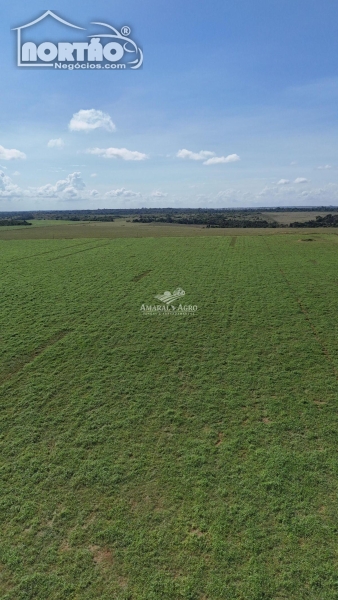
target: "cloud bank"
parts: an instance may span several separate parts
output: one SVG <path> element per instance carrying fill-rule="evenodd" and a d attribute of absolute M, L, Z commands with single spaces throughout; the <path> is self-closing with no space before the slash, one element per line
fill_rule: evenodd
<path fill-rule="evenodd" d="M 22 190 L 17 185 L 13 183 L 10 177 L 6 176 L 4 172 L 0 170 L 0 198 L 19 198 L 22 194 Z"/>
<path fill-rule="evenodd" d="M 79 192 L 85 189 L 85 184 L 81 176 L 81 172 L 75 172 L 68 175 L 64 180 L 60 180 L 55 183 L 57 184 L 49 184 L 36 188 L 30 188 L 30 194 L 32 195 L 36 194 L 38 197 L 53 198 L 59 198 L 64 199 L 68 198 L 73 199 L 79 197 Z"/>
<path fill-rule="evenodd" d="M 111 190 L 105 193 L 105 198 L 132 198 L 141 197 L 140 193 L 125 189 L 126 188 L 121 188 L 119 189 Z"/>

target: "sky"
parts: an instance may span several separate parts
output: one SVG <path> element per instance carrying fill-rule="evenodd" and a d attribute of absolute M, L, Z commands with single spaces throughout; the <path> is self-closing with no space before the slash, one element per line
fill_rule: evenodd
<path fill-rule="evenodd" d="M 52 7 L 42 6 L 35 0 L 29 2 L 3 3 L 0 25 L 0 211 L 100 208 L 175 207 L 238 208 L 242 207 L 338 205 L 338 5 L 336 0 L 218 0 L 203 2 L 188 0 L 126 0 L 106 1 L 55 0 Z M 143 53 L 143 65 L 137 69 L 60 69 L 17 66 L 17 33 L 13 29 L 32 22 L 49 10 L 83 31 L 68 27 L 50 16 L 23 31 L 24 41 L 41 43 L 89 42 L 88 35 L 101 35 L 108 29 L 90 24 L 96 22 L 108 24 L 120 31 L 125 25 L 131 28 L 129 36 Z"/>

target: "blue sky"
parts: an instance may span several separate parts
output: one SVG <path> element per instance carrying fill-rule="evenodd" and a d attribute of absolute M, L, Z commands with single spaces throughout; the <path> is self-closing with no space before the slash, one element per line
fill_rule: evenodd
<path fill-rule="evenodd" d="M 56 1 L 52 7 L 41 6 L 33 0 L 29 3 L 7 3 L 2 7 L 0 53 L 2 92 L 0 96 L 0 210 L 134 207 L 143 206 L 239 207 L 243 206 L 338 205 L 338 35 L 338 6 L 335 0 L 248 0 L 201 2 L 171 0 L 102 2 Z M 119 71 L 75 71 L 16 67 L 16 35 L 11 29 L 33 21 L 49 8 L 65 20 L 88 29 L 91 21 L 103 21 L 119 29 L 126 24 L 132 28 L 131 36 L 144 50 L 144 64 L 142 69 Z M 39 39 L 47 41 L 60 30 L 60 42 L 67 39 L 67 27 L 46 21 L 40 24 Z"/>

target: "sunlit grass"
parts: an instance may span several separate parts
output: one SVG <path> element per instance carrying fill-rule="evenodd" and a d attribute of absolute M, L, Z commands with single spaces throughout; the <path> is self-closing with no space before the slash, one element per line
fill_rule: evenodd
<path fill-rule="evenodd" d="M 229 237 L 0 241 L 1 445 L 1 598 L 8 600 L 135 600 L 264 600 L 329 600 L 337 598 L 337 392 L 338 352 L 336 316 L 338 307 L 337 235 L 317 234 L 312 242 L 300 241 L 309 237 L 303 231 L 295 235 Z M 181 287 L 185 290 L 184 303 L 198 306 L 197 314 L 189 317 L 144 316 L 140 310 L 142 303 L 157 304 L 153 296 Z"/>

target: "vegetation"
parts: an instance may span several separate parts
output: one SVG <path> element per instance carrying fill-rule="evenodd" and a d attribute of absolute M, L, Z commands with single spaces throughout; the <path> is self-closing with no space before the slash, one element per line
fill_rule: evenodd
<path fill-rule="evenodd" d="M 76 215 L 71 215 L 67 218 L 71 221 L 89 221 L 108 222 L 112 222 L 116 219 L 111 215 L 92 215 L 94 216 L 86 215 L 80 217 Z"/>
<path fill-rule="evenodd" d="M 1 289 L 0 301 L 1 487 L 0 595 L 3 600 L 280 600 L 333 600 L 337 598 L 337 374 L 338 370 L 336 234 L 315 233 L 312 242 L 302 243 L 298 235 L 277 235 L 154 238 L 0 241 Z M 198 306 L 197 314 L 189 316 L 146 316 L 139 311 L 142 304 L 158 303 L 154 296 L 181 287 L 185 290 L 184 303 Z"/>
<path fill-rule="evenodd" d="M 293 215 L 297 213 L 330 213 L 338 211 L 338 207 L 293 207 L 287 208 L 283 207 L 265 208 L 243 208 L 239 209 L 229 208 L 210 209 L 202 208 L 178 208 L 165 207 L 167 208 L 101 209 L 24 211 L 2 212 L 2 217 L 8 219 L 17 218 L 26 220 L 67 221 L 112 221 L 116 219 L 134 219 L 140 222 L 147 223 L 157 222 L 162 223 L 174 223 L 207 225 L 219 227 L 248 227 L 248 222 L 253 222 L 252 227 L 256 227 L 255 222 L 260 221 L 259 227 L 279 227 L 282 213 Z M 235 221 L 229 226 L 228 221 Z M 238 225 L 241 220 L 244 225 Z"/>
<path fill-rule="evenodd" d="M 338 227 L 338 214 L 335 215 L 329 214 L 324 216 L 317 216 L 314 220 L 310 220 L 305 222 L 296 222 L 290 223 L 290 227 Z"/>
<path fill-rule="evenodd" d="M 278 227 L 277 223 L 273 221 L 267 221 L 263 219 L 258 215 L 251 216 L 243 213 L 235 214 L 230 217 L 229 214 L 222 211 L 214 211 L 210 212 L 205 210 L 196 213 L 192 212 L 187 213 L 178 211 L 173 214 L 169 213 L 165 214 L 149 214 L 141 215 L 133 219 L 133 223 L 168 223 L 186 225 L 205 225 L 209 228 L 255 228 Z"/>
<path fill-rule="evenodd" d="M 24 219 L 17 219 L 14 218 L 10 219 L 0 219 L 0 227 L 3 226 L 28 226 L 32 224 Z"/>
<path fill-rule="evenodd" d="M 50 224 L 59 222 L 90 223 L 107 223 L 119 220 L 125 220 L 132 223 L 149 225 L 154 224 L 175 226 L 186 225 L 202 227 L 210 229 L 274 229 L 285 226 L 294 228 L 307 227 L 336 227 L 338 222 L 338 214 L 332 214 L 338 207 L 328 207 L 280 208 L 266 209 L 187 209 L 163 208 L 121 209 L 71 210 L 57 211 L 3 212 L 0 221 L 0 226 L 13 225 L 29 225 L 28 221 Z M 306 218 L 317 212 L 321 214 L 312 219 Z M 300 216 L 299 220 L 294 221 L 294 215 Z"/>

